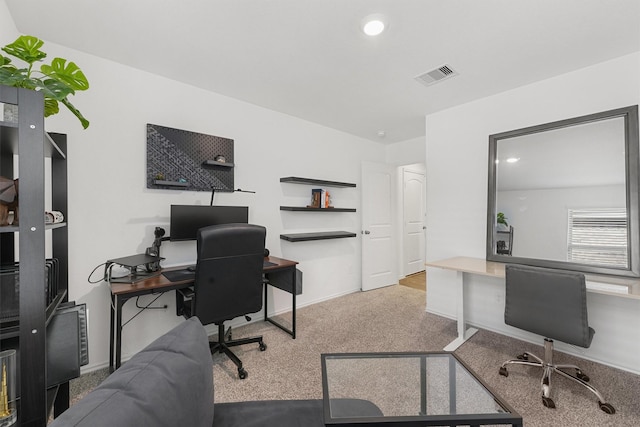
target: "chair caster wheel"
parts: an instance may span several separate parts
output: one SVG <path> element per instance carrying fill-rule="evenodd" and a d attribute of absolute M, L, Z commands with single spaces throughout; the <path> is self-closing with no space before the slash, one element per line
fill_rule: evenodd
<path fill-rule="evenodd" d="M 615 408 L 611 405 L 608 403 L 606 403 L 598 402 L 600 409 L 604 412 L 608 414 L 615 414 Z"/>
<path fill-rule="evenodd" d="M 555 409 L 555 404 L 551 398 L 545 397 L 543 395 L 542 400 L 542 402 L 545 407 L 553 409 L 554 407 Z"/>
<path fill-rule="evenodd" d="M 506 367 L 500 367 L 499 370 L 499 374 L 505 377 L 508 377 L 509 374 Z"/>
<path fill-rule="evenodd" d="M 590 377 L 579 370 L 577 370 L 576 372 L 576 376 L 579 380 L 580 379 L 585 382 L 589 382 L 590 381 Z"/>
<path fill-rule="evenodd" d="M 524 361 L 528 360 L 528 355 L 526 353 L 522 353 L 524 354 L 517 355 L 517 359 L 522 360 L 526 360 Z"/>
<path fill-rule="evenodd" d="M 267 348 L 266 344 L 262 342 L 260 344 L 259 342 L 259 347 L 260 351 L 265 351 Z"/>
<path fill-rule="evenodd" d="M 244 379 L 247 378 L 248 374 L 246 370 L 242 368 L 239 368 L 238 371 L 238 376 L 240 379 Z"/>

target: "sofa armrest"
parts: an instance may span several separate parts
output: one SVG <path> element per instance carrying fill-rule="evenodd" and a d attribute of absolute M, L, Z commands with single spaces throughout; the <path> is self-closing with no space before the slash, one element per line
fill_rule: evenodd
<path fill-rule="evenodd" d="M 99 386 L 53 421 L 50 427 L 105 427 L 109 426 L 128 427 L 173 427 L 177 426 L 210 427 L 213 421 L 213 382 L 212 361 L 206 331 L 198 319 L 194 317 L 183 322 L 139 352 L 112 374 Z"/>

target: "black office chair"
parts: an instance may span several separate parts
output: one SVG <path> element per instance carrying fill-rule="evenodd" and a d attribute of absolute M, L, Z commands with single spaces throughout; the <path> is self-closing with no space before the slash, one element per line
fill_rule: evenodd
<path fill-rule="evenodd" d="M 585 348 L 589 348 L 595 332 L 588 324 L 585 277 L 582 273 L 544 268 L 515 265 L 506 265 L 506 276 L 505 323 L 512 326 L 544 336 L 544 359 L 526 351 L 515 359 L 504 362 L 498 371 L 502 375 L 508 377 L 507 364 L 518 364 L 543 368 L 542 385 L 542 403 L 549 408 L 555 408 L 555 402 L 550 398 L 551 374 L 555 372 L 584 386 L 597 396 L 600 409 L 609 414 L 615 413 L 614 407 L 605 401 L 604 397 L 589 383 L 589 377 L 582 372 L 578 366 L 567 364 L 553 364 L 553 339 Z M 566 372 L 567 369 L 575 370 L 575 376 Z"/>
<path fill-rule="evenodd" d="M 263 226 L 247 224 L 226 224 L 205 227 L 198 230 L 197 237 L 197 261 L 193 291 L 183 290 L 177 292 L 178 313 L 186 317 L 197 316 L 202 324 L 218 324 L 218 342 L 210 342 L 211 353 L 224 353 L 237 365 L 239 378 L 244 379 L 248 375 L 239 358 L 231 351 L 230 347 L 257 342 L 261 351 L 267 349 L 262 336 L 232 340 L 231 327 L 225 332 L 224 322 L 243 315 L 249 320 L 248 314 L 262 310 L 263 266 L 266 230 Z"/>

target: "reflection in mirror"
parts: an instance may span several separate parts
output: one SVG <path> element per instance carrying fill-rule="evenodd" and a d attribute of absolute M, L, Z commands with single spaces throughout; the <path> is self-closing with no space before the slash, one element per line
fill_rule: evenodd
<path fill-rule="evenodd" d="M 499 261 L 563 268 L 591 272 L 634 276 L 638 275 L 638 224 L 638 119 L 637 106 L 626 108 L 490 136 L 489 197 L 487 232 L 487 259 Z"/>

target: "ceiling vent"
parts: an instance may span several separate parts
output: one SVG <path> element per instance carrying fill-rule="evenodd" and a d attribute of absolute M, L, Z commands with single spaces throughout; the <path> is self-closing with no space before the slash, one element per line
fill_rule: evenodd
<path fill-rule="evenodd" d="M 459 74 L 448 65 L 443 65 L 443 66 L 425 73 L 416 77 L 414 79 L 426 86 L 429 86 L 436 83 L 455 76 Z"/>

